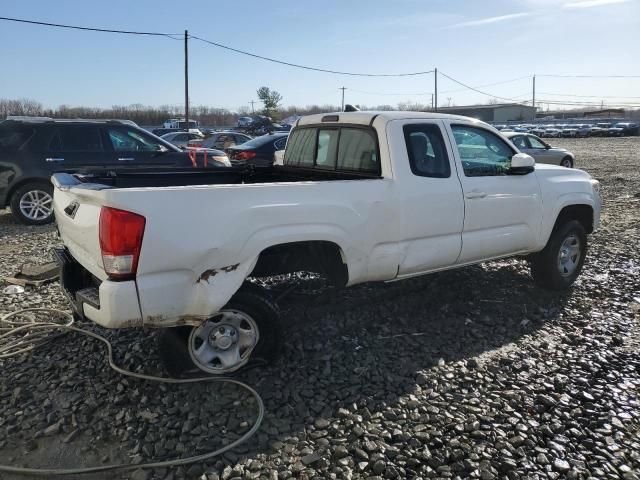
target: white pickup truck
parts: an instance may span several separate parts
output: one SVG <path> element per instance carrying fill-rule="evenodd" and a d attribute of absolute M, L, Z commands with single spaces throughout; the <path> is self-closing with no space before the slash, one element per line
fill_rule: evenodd
<path fill-rule="evenodd" d="M 221 171 L 109 172 L 90 177 L 55 174 L 54 212 L 65 248 L 56 252 L 62 269 L 62 284 L 77 314 L 108 328 L 167 327 L 161 336 L 161 355 L 177 368 L 197 367 L 209 373 L 228 374 L 246 365 L 252 358 L 266 358 L 279 342 L 277 308 L 266 294 L 245 279 L 297 271 L 320 272 L 335 286 L 348 286 L 371 281 L 392 281 L 510 256 L 525 256 L 530 260 L 534 281 L 544 288 L 568 289 L 581 271 L 587 247 L 587 235 L 598 226 L 601 206 L 599 183 L 581 170 L 537 164 L 486 123 L 463 117 L 429 113 L 391 112 L 343 112 L 301 117 L 290 134 L 282 166 L 248 169 L 231 168 Z"/>

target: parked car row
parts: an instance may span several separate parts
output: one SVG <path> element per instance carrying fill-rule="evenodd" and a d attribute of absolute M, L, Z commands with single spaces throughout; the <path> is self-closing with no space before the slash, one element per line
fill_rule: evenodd
<path fill-rule="evenodd" d="M 215 168 L 231 166 L 229 159 L 222 150 L 201 148 L 191 150 L 179 148 L 166 139 L 160 138 L 128 121 L 108 120 L 56 120 L 44 117 L 17 117 L 0 122 L 0 208 L 10 207 L 15 218 L 25 224 L 38 225 L 48 223 L 53 220 L 51 175 L 57 172 L 74 172 L 118 170 L 139 170 L 175 168 Z M 170 137 L 175 141 L 177 135 L 193 135 L 187 132 L 181 132 Z"/>
<path fill-rule="evenodd" d="M 219 131 L 208 136 L 187 132 L 174 132 L 163 135 L 163 139 L 181 148 L 194 149 L 220 149 L 228 156 L 231 165 L 236 166 L 248 165 L 261 166 L 273 165 L 275 158 L 275 152 L 284 150 L 288 136 L 288 132 L 274 132 L 254 137 L 237 131 Z"/>
<path fill-rule="evenodd" d="M 619 122 L 614 124 L 607 122 L 600 122 L 595 124 L 533 124 L 511 125 L 493 125 L 502 132 L 507 132 L 530 133 L 542 137 L 547 137 L 556 138 L 563 137 L 567 138 L 576 137 L 609 136 L 627 136 L 639 134 L 639 124 L 631 122 Z"/>

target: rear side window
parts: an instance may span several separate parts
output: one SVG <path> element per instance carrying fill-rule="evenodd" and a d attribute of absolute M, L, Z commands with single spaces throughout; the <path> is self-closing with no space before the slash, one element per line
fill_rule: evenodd
<path fill-rule="evenodd" d="M 103 150 L 99 127 L 85 126 L 68 126 L 57 130 L 51 140 L 49 146 L 49 151 L 82 152 L 102 152 Z"/>
<path fill-rule="evenodd" d="M 312 167 L 314 165 L 315 141 L 317 130 L 312 128 L 305 128 L 294 131 L 291 136 L 285 150 L 285 154 L 284 165 Z"/>
<path fill-rule="evenodd" d="M 428 124 L 410 124 L 403 127 L 406 145 L 412 173 L 419 176 L 441 178 L 451 177 L 450 164 L 443 138 L 440 128 L 436 125 Z"/>
<path fill-rule="evenodd" d="M 345 127 L 324 128 L 320 127 L 304 127 L 294 130 L 290 136 L 285 153 L 284 164 L 290 166 L 313 167 L 325 169 L 351 171 L 355 172 L 380 174 L 380 166 L 376 138 L 373 131 L 365 128 Z"/>
<path fill-rule="evenodd" d="M 6 152 L 19 150 L 33 134 L 34 130 L 32 128 L 18 127 L 10 127 L 6 128 L 0 128 L 0 151 L 4 151 Z"/>

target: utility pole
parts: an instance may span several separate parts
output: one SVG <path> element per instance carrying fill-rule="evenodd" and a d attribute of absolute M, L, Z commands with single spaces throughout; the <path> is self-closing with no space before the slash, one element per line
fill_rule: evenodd
<path fill-rule="evenodd" d="M 434 89 L 434 111 L 438 112 L 437 111 L 438 107 L 438 94 L 437 79 L 438 75 L 437 72 L 437 68 L 435 68 L 434 73 L 434 84 L 435 82 Z"/>
<path fill-rule="evenodd" d="M 252 112 L 252 114 L 255 114 L 254 105 L 256 102 L 253 100 L 252 99 L 249 103 L 251 104 Z"/>
<path fill-rule="evenodd" d="M 338 89 L 342 90 L 341 110 L 343 113 L 344 111 L 344 99 L 345 91 L 346 87 L 341 87 Z"/>
<path fill-rule="evenodd" d="M 534 109 L 534 120 L 535 118 L 536 98 L 536 77 L 534 73 L 533 78 L 533 84 L 532 101 L 532 105 Z"/>
<path fill-rule="evenodd" d="M 184 33 L 184 77 L 185 99 L 185 114 L 186 130 L 189 131 L 189 104 L 188 81 L 188 30 L 185 30 Z"/>
<path fill-rule="evenodd" d="M 431 110 L 434 110 L 434 95 L 432 92 L 431 97 Z"/>

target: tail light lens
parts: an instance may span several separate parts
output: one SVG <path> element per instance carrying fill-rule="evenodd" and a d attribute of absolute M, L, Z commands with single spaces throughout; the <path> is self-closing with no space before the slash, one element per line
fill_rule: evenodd
<path fill-rule="evenodd" d="M 235 160 L 248 160 L 255 157 L 256 153 L 252 151 L 241 151 L 235 155 Z"/>
<path fill-rule="evenodd" d="M 116 280 L 127 280 L 135 278 L 145 227 L 145 217 L 131 212 L 103 206 L 100 213 L 99 228 L 99 238 L 104 268 L 110 278 Z"/>

